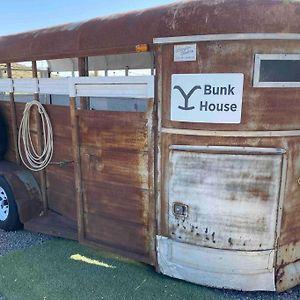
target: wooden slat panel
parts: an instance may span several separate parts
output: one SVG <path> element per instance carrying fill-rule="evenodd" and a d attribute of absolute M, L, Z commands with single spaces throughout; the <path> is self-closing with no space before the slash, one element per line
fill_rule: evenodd
<path fill-rule="evenodd" d="M 86 225 L 86 238 L 114 247 L 116 249 L 128 250 L 126 251 L 142 254 L 147 254 L 147 235 L 145 226 L 130 223 L 115 219 L 107 218 L 103 216 L 99 216 L 94 214 L 89 213 L 85 215 Z"/>
<path fill-rule="evenodd" d="M 47 171 L 47 184 L 48 202 L 49 208 L 75 221 L 76 219 L 76 204 L 75 200 L 74 177 L 74 169 L 73 164 L 61 167 L 54 165 L 48 166 Z"/>
<path fill-rule="evenodd" d="M 94 146 L 97 145 L 101 146 L 102 150 L 118 149 L 119 150 L 128 150 L 147 151 L 147 125 L 147 113 L 118 112 L 98 111 L 85 111 L 83 110 L 78 112 L 80 117 L 81 144 Z"/>
<path fill-rule="evenodd" d="M 111 218 L 117 219 L 135 224 L 147 225 L 148 221 L 148 213 L 147 209 L 149 195 L 147 191 L 143 191 L 140 189 L 116 184 L 112 184 L 100 182 L 97 183 L 84 181 L 85 194 L 87 199 L 86 202 L 85 211 L 89 213 L 96 214 L 100 216 L 105 216 Z"/>
<path fill-rule="evenodd" d="M 118 252 L 126 253 L 131 257 L 135 255 L 142 257 L 142 261 L 150 261 L 150 239 L 149 222 L 150 218 L 149 207 L 150 194 L 149 187 L 149 150 L 153 149 L 149 146 L 149 117 L 149 113 L 140 113 L 93 111 L 89 112 L 82 110 L 78 111 L 80 126 L 81 156 L 84 193 L 85 227 L 85 234 L 87 242 L 92 242 L 101 246 L 105 246 Z"/>
<path fill-rule="evenodd" d="M 136 152 L 114 151 L 102 151 L 101 148 L 89 147 L 82 146 L 81 151 L 82 167 L 83 179 L 96 182 L 114 182 L 125 185 L 144 189 L 148 189 L 148 152 Z"/>

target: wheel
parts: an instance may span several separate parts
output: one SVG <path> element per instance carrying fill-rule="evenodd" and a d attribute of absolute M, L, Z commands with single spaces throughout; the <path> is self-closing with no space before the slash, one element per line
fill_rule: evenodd
<path fill-rule="evenodd" d="M 14 231 L 22 228 L 23 226 L 19 219 L 18 210 L 16 202 L 12 191 L 9 185 L 6 180 L 3 176 L 0 176 L 0 228 L 7 231 Z"/>

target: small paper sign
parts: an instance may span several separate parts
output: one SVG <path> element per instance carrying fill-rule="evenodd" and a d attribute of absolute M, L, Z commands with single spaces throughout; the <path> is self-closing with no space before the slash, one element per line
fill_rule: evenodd
<path fill-rule="evenodd" d="M 174 48 L 174 60 L 175 62 L 192 61 L 196 61 L 197 56 L 196 53 L 196 44 L 187 44 L 183 45 L 175 45 Z"/>

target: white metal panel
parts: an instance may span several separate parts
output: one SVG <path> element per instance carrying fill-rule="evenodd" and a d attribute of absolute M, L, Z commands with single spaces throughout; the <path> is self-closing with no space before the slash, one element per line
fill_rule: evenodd
<path fill-rule="evenodd" d="M 17 93 L 36 93 L 47 94 L 76 96 L 99 97 L 138 98 L 154 98 L 154 76 L 135 76 L 131 77 L 125 76 L 120 77 L 88 77 L 66 78 L 55 79 L 43 78 L 38 79 L 34 78 L 30 79 L 15 79 L 11 81 L 6 79 L 0 79 L 0 92 L 8 92 L 12 91 L 11 82 L 13 85 L 13 91 Z"/>
<path fill-rule="evenodd" d="M 199 74 L 172 74 L 171 83 L 171 93 L 170 118 L 172 121 L 210 123 L 240 123 L 241 121 L 244 78 L 244 74 L 240 73 L 203 73 Z"/>
<path fill-rule="evenodd" d="M 69 78 L 70 82 L 70 96 L 82 96 L 105 97 L 115 97 L 138 98 L 154 98 L 154 76 L 135 76 L 133 77 L 123 76 L 121 77 L 89 77 Z"/>
<path fill-rule="evenodd" d="M 78 64 L 77 59 L 73 58 L 66 58 L 64 59 L 59 59 L 51 60 L 47 60 L 48 66 L 50 71 L 53 72 L 65 72 L 69 71 L 73 72 L 74 71 L 78 71 Z"/>
<path fill-rule="evenodd" d="M 13 79 L 14 91 L 14 92 L 27 93 L 38 93 L 38 79 L 34 78 L 28 79 L 23 78 L 21 79 Z"/>
<path fill-rule="evenodd" d="M 274 274 L 274 250 L 260 251 L 240 251 L 213 249 L 191 245 L 174 241 L 165 237 L 157 236 L 157 246 L 158 262 L 160 270 L 163 274 L 180 279 L 203 285 L 221 288 L 235 289 L 248 291 L 259 290 L 264 290 L 275 291 Z"/>
<path fill-rule="evenodd" d="M 122 54 L 99 56 L 95 56 L 89 57 L 89 70 L 115 70 L 124 69 L 127 67 L 130 69 L 144 69 L 153 67 L 153 54 L 150 52 L 146 52 L 144 53 L 136 53 Z M 67 59 L 61 59 L 49 60 L 47 61 L 51 72 L 78 71 L 78 65 L 76 59 L 65 58 Z"/>
<path fill-rule="evenodd" d="M 203 153 L 195 151 L 189 151 L 171 150 L 169 170 L 169 234 L 175 240 L 197 245 L 223 249 L 247 250 L 248 251 L 273 249 L 275 241 L 276 221 L 282 169 L 282 155 L 259 154 Z M 174 214 L 174 203 L 188 205 L 188 213 L 185 218 Z"/>
<path fill-rule="evenodd" d="M 64 95 L 69 95 L 69 85 L 68 78 L 51 79 L 49 78 L 42 78 L 40 79 L 39 80 L 39 91 L 41 94 L 45 94 Z"/>
<path fill-rule="evenodd" d="M 13 84 L 12 79 L 1 79 L 0 82 L 0 92 L 13 92 Z"/>

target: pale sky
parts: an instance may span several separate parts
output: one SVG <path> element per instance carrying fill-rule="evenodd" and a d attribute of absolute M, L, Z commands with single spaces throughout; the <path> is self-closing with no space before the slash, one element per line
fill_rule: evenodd
<path fill-rule="evenodd" d="M 37 29 L 71 22 L 75 22 L 90 19 L 94 17 L 110 15 L 111 14 L 146 8 L 175 2 L 175 0 L 122 0 L 65 0 L 0 0 L 1 17 L 0 20 L 0 36 Z"/>

